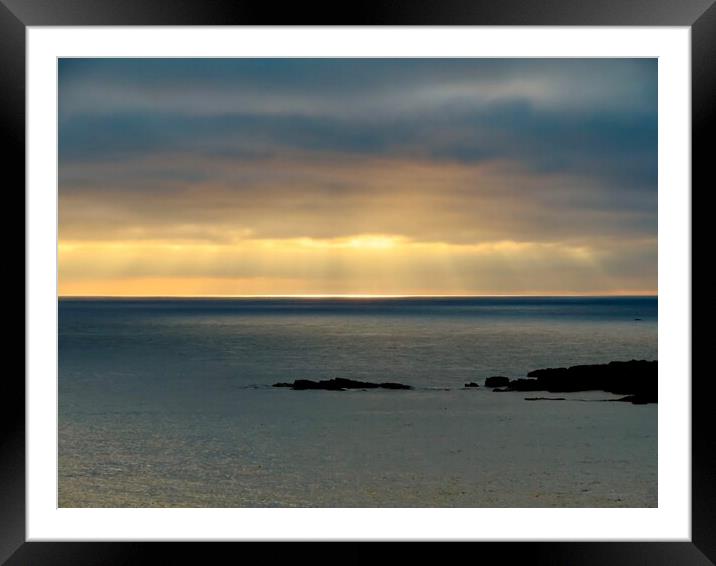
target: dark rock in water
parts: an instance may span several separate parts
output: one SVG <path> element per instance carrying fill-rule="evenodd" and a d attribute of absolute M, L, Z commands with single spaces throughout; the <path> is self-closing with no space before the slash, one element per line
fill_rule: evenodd
<path fill-rule="evenodd" d="M 272 386 L 277 387 L 289 387 L 295 390 L 321 390 L 344 391 L 348 389 L 371 389 L 378 388 L 400 390 L 412 389 L 412 387 L 404 384 L 387 382 L 379 383 L 364 382 L 342 378 L 334 378 L 334 379 L 315 381 L 303 379 L 295 380 L 292 384 L 288 383 L 277 383 Z"/>
<path fill-rule="evenodd" d="M 565 368 L 551 368 L 535 370 L 527 374 L 529 379 L 522 378 L 510 381 L 506 388 L 512 391 L 578 392 L 582 391 L 597 390 L 635 397 L 624 399 L 636 403 L 649 403 L 658 401 L 658 361 L 633 360 L 624 362 L 611 362 L 607 364 L 582 365 Z"/>
<path fill-rule="evenodd" d="M 510 381 L 509 377 L 501 376 L 494 376 L 486 378 L 485 383 L 485 387 L 503 387 L 508 385 Z"/>
<path fill-rule="evenodd" d="M 294 381 L 292 388 L 295 390 L 319 390 L 317 389 L 340 391 L 346 390 L 334 380 L 316 381 L 301 379 Z"/>
<path fill-rule="evenodd" d="M 379 384 L 378 383 L 378 387 L 385 389 L 404 390 L 409 390 L 413 388 L 408 385 L 397 383 L 388 382 L 384 382 Z"/>
<path fill-rule="evenodd" d="M 552 398 L 548 397 L 525 397 L 525 400 L 530 401 L 546 400 L 547 401 L 562 401 L 567 399 L 563 397 L 556 397 Z"/>
<path fill-rule="evenodd" d="M 507 392 L 510 390 L 506 388 L 496 388 L 492 390 L 494 391 L 492 392 Z"/>
<path fill-rule="evenodd" d="M 463 386 L 466 388 L 479 388 L 479 384 L 478 384 L 474 382 L 469 382 L 471 383 L 467 383 Z"/>
<path fill-rule="evenodd" d="M 506 385 L 506 389 L 513 391 L 541 391 L 548 390 L 538 381 L 540 380 L 533 379 L 517 378 L 519 379 L 512 380 Z"/>

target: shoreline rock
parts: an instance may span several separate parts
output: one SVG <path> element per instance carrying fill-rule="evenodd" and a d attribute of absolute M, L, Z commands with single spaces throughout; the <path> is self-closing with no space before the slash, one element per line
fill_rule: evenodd
<path fill-rule="evenodd" d="M 588 391 L 595 390 L 624 395 L 620 401 L 627 401 L 635 404 L 658 403 L 658 361 L 632 360 L 623 362 L 615 361 L 605 364 L 579 365 L 566 368 L 552 368 L 540 369 L 529 372 L 526 378 L 510 380 L 503 390 L 512 391 L 546 391 L 551 393 Z"/>
<path fill-rule="evenodd" d="M 504 387 L 508 385 L 510 381 L 510 378 L 505 376 L 494 376 L 486 378 L 485 383 L 485 387 Z"/>
<path fill-rule="evenodd" d="M 580 365 L 568 367 L 539 369 L 529 372 L 525 378 L 510 379 L 504 376 L 494 376 L 486 378 L 485 387 L 491 387 L 493 392 L 531 392 L 568 393 L 590 391 L 602 391 L 624 396 L 617 399 L 605 399 L 605 401 L 629 402 L 633 404 L 658 403 L 658 361 L 632 360 L 630 361 L 615 361 L 605 364 Z M 275 383 L 273 387 L 297 390 L 319 390 L 342 391 L 353 389 L 371 389 L 412 390 L 412 386 L 391 382 L 366 382 L 344 378 L 334 378 L 316 381 L 304 379 Z M 567 400 L 561 397 L 524 397 L 527 401 L 546 400 Z M 464 389 L 475 389 L 481 386 L 475 382 L 464 383 Z"/>

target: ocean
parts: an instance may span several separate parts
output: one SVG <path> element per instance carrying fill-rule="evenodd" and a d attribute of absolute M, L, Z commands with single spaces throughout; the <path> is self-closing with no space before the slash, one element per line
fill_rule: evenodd
<path fill-rule="evenodd" d="M 652 507 L 657 505 L 657 406 L 595 401 L 619 397 L 603 392 L 560 394 L 568 400 L 527 402 L 523 392 L 493 393 L 490 388 L 465 389 L 463 384 L 495 375 L 522 377 L 530 370 L 616 360 L 657 359 L 657 298 L 651 297 L 486 298 L 64 299 L 59 300 L 59 507 Z M 270 387 L 276 382 L 334 377 L 406 383 L 414 390 L 298 391 Z"/>

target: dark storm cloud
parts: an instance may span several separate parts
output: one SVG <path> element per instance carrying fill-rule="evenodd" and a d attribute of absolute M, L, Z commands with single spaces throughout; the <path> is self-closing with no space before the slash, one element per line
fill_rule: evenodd
<path fill-rule="evenodd" d="M 394 118 L 382 121 L 294 115 L 273 116 L 237 114 L 198 117 L 149 113 L 77 116 L 63 124 L 60 146 L 60 157 L 63 163 L 128 159 L 149 154 L 163 154 L 181 151 L 193 154 L 222 155 L 243 159 L 259 159 L 278 156 L 288 151 L 305 151 L 455 161 L 474 163 L 496 160 L 509 160 L 521 167 L 538 172 L 565 172 L 605 179 L 624 188 L 655 188 L 657 167 L 656 122 L 653 115 L 621 111 L 606 115 L 591 113 L 563 113 L 553 110 L 538 111 L 526 101 L 495 103 L 478 110 L 449 109 L 431 116 Z"/>
<path fill-rule="evenodd" d="M 467 162 L 471 163 L 503 159 L 532 172 L 563 172 L 603 179 L 624 189 L 656 186 L 656 62 L 651 60 L 338 60 L 323 59 L 191 60 L 66 59 L 60 62 L 60 163 L 107 161 L 178 152 L 228 156 L 244 160 L 279 156 L 288 150 Z"/>
<path fill-rule="evenodd" d="M 394 106 L 413 98 L 416 93 L 442 91 L 472 99 L 504 94 L 514 87 L 513 93 L 564 101 L 572 97 L 572 104 L 642 108 L 656 105 L 656 60 L 616 59 L 61 59 L 60 64 L 60 90 L 69 96 L 60 100 L 63 113 L 82 112 L 104 109 L 165 105 L 191 112 L 211 113 L 215 106 L 202 104 L 199 94 L 212 101 L 220 100 L 235 101 L 234 111 L 256 101 L 250 98 L 277 100 L 283 98 L 286 107 L 305 104 L 307 99 L 330 103 L 327 108 L 341 107 L 344 112 L 352 110 L 347 103 L 369 98 L 384 104 L 386 95 L 397 94 Z M 94 97 L 98 91 L 109 95 L 101 98 Z M 280 106 L 274 108 L 275 113 L 283 111 Z"/>
<path fill-rule="evenodd" d="M 480 218 L 484 236 L 539 239 L 595 237 L 601 228 L 613 235 L 654 235 L 656 230 L 657 124 L 657 60 L 513 59 L 64 59 L 60 61 L 60 200 L 65 212 L 64 229 L 76 235 L 86 226 L 102 226 L 107 214 L 121 214 L 123 225 L 157 225 L 165 232 L 172 222 L 235 223 L 266 236 L 338 236 L 336 227 L 319 218 L 343 215 L 346 206 L 370 212 L 370 218 L 341 222 L 344 231 L 410 231 L 392 215 L 380 214 L 382 194 L 396 195 L 413 216 L 422 218 L 415 201 L 440 218 L 426 218 L 421 230 L 440 241 L 477 238 L 470 218 Z M 381 170 L 409 168 L 414 163 L 414 173 L 388 175 Z M 287 218 L 279 224 L 265 219 L 280 210 Z M 417 226 L 408 236 L 417 237 Z"/>

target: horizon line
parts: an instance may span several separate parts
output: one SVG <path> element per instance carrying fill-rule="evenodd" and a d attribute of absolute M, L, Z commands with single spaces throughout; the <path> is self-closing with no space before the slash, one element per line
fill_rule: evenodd
<path fill-rule="evenodd" d="M 550 293 L 502 294 L 375 294 L 365 293 L 329 294 L 214 294 L 188 295 L 58 295 L 58 299 L 154 299 L 215 298 L 258 299 L 263 298 L 270 299 L 274 298 L 309 299 L 374 299 L 427 298 L 552 298 L 575 297 L 658 297 L 658 292 L 636 292 L 634 293 Z"/>

